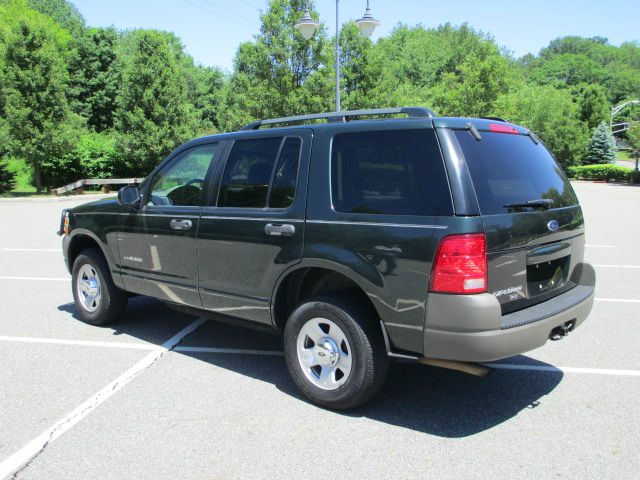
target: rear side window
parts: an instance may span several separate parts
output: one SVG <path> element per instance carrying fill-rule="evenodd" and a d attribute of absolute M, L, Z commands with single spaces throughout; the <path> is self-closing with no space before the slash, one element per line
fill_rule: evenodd
<path fill-rule="evenodd" d="M 240 140 L 235 142 L 226 165 L 218 200 L 218 206 L 225 207 L 266 208 L 286 208 L 291 205 L 295 196 L 295 191 L 301 146 L 301 140 L 296 137 L 274 137 L 262 139 Z"/>
<path fill-rule="evenodd" d="M 486 132 L 481 132 L 482 139 L 478 141 L 466 130 L 456 130 L 455 134 L 461 147 L 473 181 L 481 212 L 485 215 L 508 213 L 518 211 L 504 206 L 533 200 L 544 199 L 552 199 L 551 208 L 558 208 L 577 205 L 579 201 L 561 168 L 542 144 L 535 144 L 529 136 Z"/>
<path fill-rule="evenodd" d="M 372 214 L 441 216 L 452 215 L 451 197 L 442 159 L 433 129 L 378 131 L 339 134 L 334 137 L 332 147 L 332 198 L 334 209 L 338 212 Z"/>

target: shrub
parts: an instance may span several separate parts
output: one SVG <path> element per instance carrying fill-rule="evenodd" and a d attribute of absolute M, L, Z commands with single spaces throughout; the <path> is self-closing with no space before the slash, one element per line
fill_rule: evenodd
<path fill-rule="evenodd" d="M 2 162 L 0 164 L 0 194 L 12 191 L 14 187 L 15 183 L 15 174 L 8 169 L 6 163 Z"/>
<path fill-rule="evenodd" d="M 634 183 L 640 181 L 640 172 L 636 172 L 631 168 L 609 164 L 599 164 L 597 165 L 589 165 L 568 167 L 568 175 L 573 178 L 579 179 L 607 181 L 612 180 L 622 182 L 626 182 L 628 181 Z"/>
<path fill-rule="evenodd" d="M 93 178 L 113 178 L 117 161 L 116 144 L 115 138 L 111 135 L 104 133 L 95 133 L 91 132 L 81 136 L 75 148 L 66 158 L 69 163 L 77 166 L 79 176 L 76 180 L 80 178 L 88 179 Z"/>
<path fill-rule="evenodd" d="M 23 192 L 30 192 L 35 191 L 33 184 L 33 169 L 24 159 L 9 157 L 6 160 L 6 167 L 8 171 L 14 174 L 14 191 Z"/>

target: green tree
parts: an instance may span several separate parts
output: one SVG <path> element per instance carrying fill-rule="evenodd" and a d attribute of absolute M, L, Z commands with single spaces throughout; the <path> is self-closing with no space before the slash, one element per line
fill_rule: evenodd
<path fill-rule="evenodd" d="M 373 45 L 372 41 L 362 35 L 354 22 L 348 22 L 341 28 L 340 37 L 341 84 L 342 94 L 341 98 L 343 109 L 357 109 L 367 107 L 370 95 L 375 85 L 376 80 L 372 75 L 369 65 Z M 327 83 L 335 81 L 335 75 L 332 71 Z"/>
<path fill-rule="evenodd" d="M 66 0 L 28 0 L 29 6 L 35 10 L 47 16 L 53 20 L 64 29 L 70 32 L 74 35 L 81 35 L 85 27 L 85 20 L 81 14 L 75 6 Z"/>
<path fill-rule="evenodd" d="M 614 143 L 609 126 L 606 122 L 601 122 L 593 131 L 589 143 L 587 155 L 582 164 L 602 164 L 611 163 L 615 160 Z"/>
<path fill-rule="evenodd" d="M 188 100 L 186 82 L 183 68 L 176 59 L 174 47 L 163 33 L 150 30 L 138 30 L 130 33 L 127 39 L 126 54 L 122 54 L 122 79 L 120 92 L 117 98 L 115 125 L 121 136 L 119 147 L 127 174 L 146 175 L 172 150 L 186 140 L 193 137 L 200 129 L 197 114 Z"/>
<path fill-rule="evenodd" d="M 15 185 L 15 174 L 9 171 L 6 164 L 4 162 L 0 162 L 0 194 L 12 191 Z"/>
<path fill-rule="evenodd" d="M 375 86 L 371 96 L 373 104 L 379 106 L 392 106 L 418 104 L 433 107 L 439 115 L 482 115 L 490 111 L 498 95 L 505 92 L 510 84 L 515 82 L 517 73 L 506 53 L 501 50 L 490 37 L 466 25 L 455 27 L 447 24 L 434 29 L 426 29 L 421 26 L 409 27 L 402 25 L 395 28 L 389 37 L 380 39 L 371 52 L 370 76 L 375 79 Z"/>
<path fill-rule="evenodd" d="M 70 60 L 69 67 L 71 78 L 71 103 L 74 111 L 86 118 L 88 126 L 99 132 L 112 128 L 114 124 L 114 116 L 116 105 L 116 99 L 120 82 L 120 73 L 117 67 L 117 48 L 121 35 L 112 27 L 110 28 L 90 28 L 75 38 L 73 43 L 74 54 Z"/>
<path fill-rule="evenodd" d="M 611 106 L 607 98 L 606 90 L 603 86 L 595 84 L 579 84 L 574 91 L 574 98 L 576 99 L 580 112 L 580 117 L 582 121 L 586 123 L 587 127 L 591 130 L 595 129 L 600 123 L 609 121 L 611 113 Z"/>
<path fill-rule="evenodd" d="M 636 123 L 631 126 L 627 132 L 627 136 L 632 150 L 632 154 L 635 160 L 635 170 L 638 171 L 640 158 L 640 123 Z"/>
<path fill-rule="evenodd" d="M 535 134 L 539 136 L 561 164 L 565 167 L 578 164 L 585 154 L 588 142 L 588 131 L 585 124 L 579 119 L 579 110 L 568 90 L 559 90 L 549 86 L 524 85 L 519 88 L 501 96 L 497 99 L 493 114 L 530 128 Z"/>
<path fill-rule="evenodd" d="M 6 153 L 26 159 L 34 170 L 34 182 L 38 192 L 57 181 L 56 173 L 63 167 L 61 162 L 65 154 L 71 147 L 81 125 L 80 119 L 71 112 L 67 101 L 68 81 L 66 62 L 69 55 L 70 35 L 48 18 L 30 9 L 21 1 L 11 2 L 0 17 L 0 37 L 3 72 L 0 92 L 1 124 L 0 129 L 7 141 L 5 148 Z"/>
<path fill-rule="evenodd" d="M 329 81 L 329 47 L 324 28 L 319 29 L 310 40 L 304 40 L 293 26 L 302 17 L 306 0 L 271 0 L 267 9 L 261 16 L 261 29 L 254 42 L 246 42 L 240 45 L 234 60 L 234 71 L 224 91 L 225 104 L 222 121 L 225 129 L 233 129 L 258 118 L 285 116 L 322 110 L 331 105 L 333 83 Z M 310 2 L 311 14 L 317 20 L 317 14 L 313 9 L 313 2 Z"/>

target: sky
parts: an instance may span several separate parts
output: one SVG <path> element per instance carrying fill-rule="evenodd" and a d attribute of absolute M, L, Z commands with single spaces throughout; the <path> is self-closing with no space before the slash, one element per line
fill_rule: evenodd
<path fill-rule="evenodd" d="M 382 24 L 374 34 L 373 40 L 387 35 L 399 23 L 411 25 L 419 24 L 431 28 L 447 22 L 456 25 L 466 22 L 476 29 L 492 35 L 498 44 L 508 49 L 517 57 L 530 53 L 536 54 L 553 39 L 568 35 L 607 37 L 614 46 L 627 41 L 640 40 L 640 0 L 605 1 L 601 0 L 541 0 L 532 2 L 460 0 L 451 1 L 433 0 L 371 0 L 372 13 Z M 266 10 L 267 0 L 72 0 L 90 26 L 114 26 L 119 29 L 152 28 L 174 32 L 183 42 L 188 53 L 200 64 L 219 67 L 229 72 L 233 66 L 233 58 L 240 43 L 251 40 L 258 31 L 260 10 Z M 354 20 L 363 16 L 367 0 L 340 0 L 340 21 Z M 332 35 L 335 31 L 335 0 L 315 0 L 316 8 Z"/>

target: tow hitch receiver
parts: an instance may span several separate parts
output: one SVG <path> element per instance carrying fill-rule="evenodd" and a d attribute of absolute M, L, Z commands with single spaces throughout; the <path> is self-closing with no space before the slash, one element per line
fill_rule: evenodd
<path fill-rule="evenodd" d="M 550 334 L 549 339 L 553 341 L 557 341 L 567 336 L 575 327 L 575 320 L 572 320 L 565 323 L 564 324 L 553 329 Z"/>

